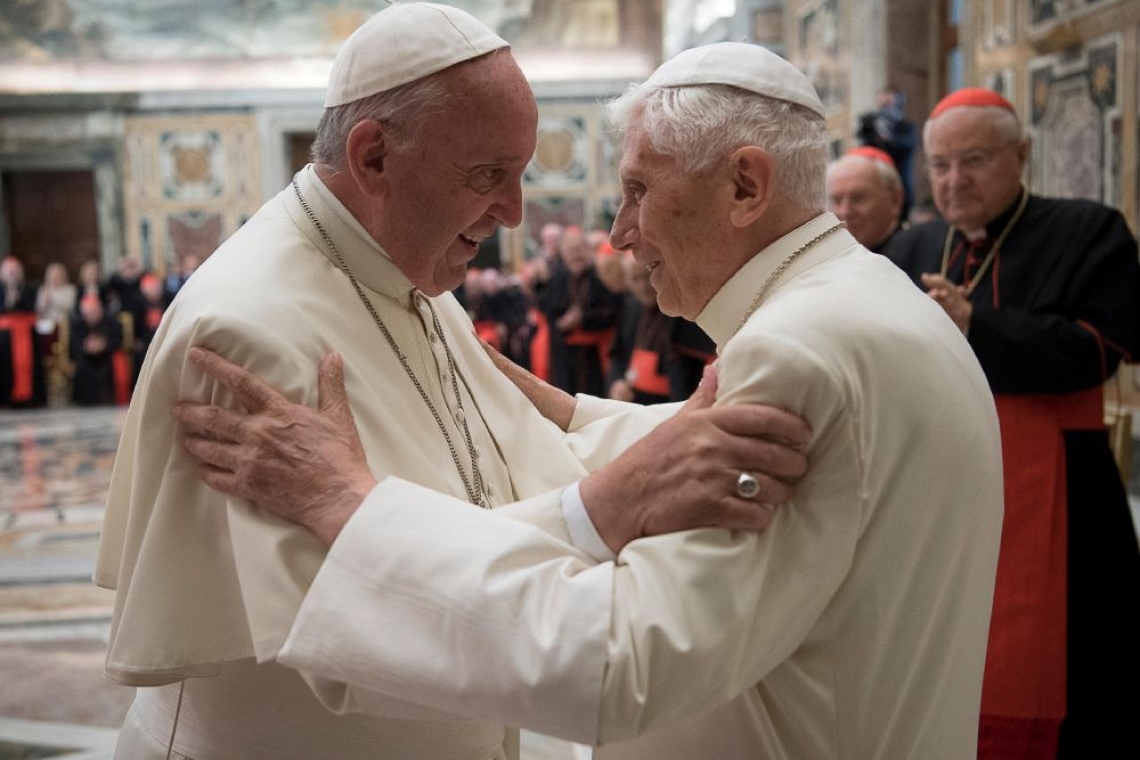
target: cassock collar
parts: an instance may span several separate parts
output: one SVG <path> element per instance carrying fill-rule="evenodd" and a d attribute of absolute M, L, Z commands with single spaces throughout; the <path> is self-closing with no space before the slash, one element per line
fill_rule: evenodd
<path fill-rule="evenodd" d="M 1020 192 L 1013 200 L 1009 207 L 986 223 L 986 239 L 995 240 L 999 238 L 1007 225 L 1017 211 L 1017 207 L 1021 202 L 1021 197 L 1030 191 L 1023 185 Z M 961 236 L 962 230 L 954 228 Z"/>
<path fill-rule="evenodd" d="M 830 212 L 825 212 L 785 235 L 758 253 L 736 272 L 712 298 L 697 318 L 698 325 L 717 343 L 718 353 L 723 351 L 726 344 L 735 333 L 741 320 L 762 285 L 770 275 L 790 253 L 838 223 L 838 218 Z M 854 239 L 846 229 L 841 229 L 821 240 L 800 254 L 776 282 L 767 296 L 769 300 L 798 274 L 833 256 L 836 252 L 856 244 Z"/>
<path fill-rule="evenodd" d="M 398 268 L 383 249 L 319 178 L 313 165 L 309 164 L 298 172 L 295 179 L 307 203 L 323 226 L 354 276 L 364 286 L 373 291 L 400 300 L 407 300 L 416 288 Z M 337 262 L 329 248 L 298 201 L 290 187 L 286 195 L 293 200 L 285 204 L 288 212 L 312 243 L 336 266 Z"/>

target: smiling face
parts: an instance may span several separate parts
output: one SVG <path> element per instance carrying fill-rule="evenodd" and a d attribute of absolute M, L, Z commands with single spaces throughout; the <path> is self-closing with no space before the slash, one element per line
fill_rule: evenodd
<path fill-rule="evenodd" d="M 674 157 L 656 152 L 636 116 L 625 134 L 622 160 L 619 169 L 622 187 L 622 201 L 611 231 L 611 242 L 615 248 L 630 251 L 637 263 L 648 268 L 661 312 L 693 320 L 739 266 L 739 262 L 717 254 L 727 246 L 722 245 L 734 188 L 727 162 L 716 162 L 708 169 L 696 172 L 685 172 Z"/>
<path fill-rule="evenodd" d="M 382 172 L 388 190 L 376 217 L 374 230 L 378 241 L 413 284 L 427 295 L 437 295 L 463 282 L 467 265 L 476 256 L 480 242 L 494 234 L 499 226 L 516 227 L 522 217 L 521 176 L 536 146 L 537 109 L 532 92 L 513 58 L 504 52 L 457 66 L 447 72 L 449 94 L 444 109 L 428 120 L 407 147 L 393 147 L 384 154 Z"/>
<path fill-rule="evenodd" d="M 1027 151 L 1027 144 L 1015 136 L 1016 128 L 1010 120 L 1013 115 L 993 107 L 958 107 L 949 110 L 927 122 L 924 132 L 924 144 L 935 204 L 944 219 L 967 234 L 983 233 L 985 224 L 997 217 L 1013 204 L 1020 192 L 1020 182 Z"/>

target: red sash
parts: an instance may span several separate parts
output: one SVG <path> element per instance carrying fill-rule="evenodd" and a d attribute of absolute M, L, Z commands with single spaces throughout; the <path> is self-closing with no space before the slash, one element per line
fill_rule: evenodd
<path fill-rule="evenodd" d="M 640 392 L 662 396 L 669 396 L 670 390 L 668 377 L 659 373 L 660 355 L 656 352 L 640 348 L 635 348 L 631 355 L 629 367 L 632 372 L 631 379 L 632 388 Z"/>
<path fill-rule="evenodd" d="M 472 323 L 477 336 L 497 350 L 501 350 L 501 344 L 499 334 L 496 323 L 491 320 L 477 320 Z"/>
<path fill-rule="evenodd" d="M 610 327 L 602 330 L 587 330 L 577 329 L 567 334 L 564 338 L 564 344 L 571 346 L 594 346 L 598 353 L 602 368 L 602 375 L 608 374 L 609 368 L 609 349 L 613 340 L 614 328 Z"/>
<path fill-rule="evenodd" d="M 1005 508 L 982 697 L 978 760 L 1031 760 L 1056 757 L 1059 728 L 1066 711 L 1067 543 L 1066 453 L 1063 430 L 1104 428 L 1102 388 L 1098 387 L 1066 395 L 996 395 L 1002 442 Z"/>
<path fill-rule="evenodd" d="M 146 325 L 148 329 L 152 331 L 156 330 L 159 326 L 165 310 L 162 307 L 151 306 L 146 309 Z"/>
<path fill-rule="evenodd" d="M 34 384 L 34 353 L 33 334 L 36 317 L 34 313 L 19 312 L 0 315 L 0 329 L 9 331 L 10 337 L 12 372 L 13 379 L 9 402 L 24 402 L 32 400 Z"/>
<path fill-rule="evenodd" d="M 130 404 L 132 371 L 131 363 L 124 349 L 120 349 L 112 352 L 111 359 L 114 397 L 114 401 L 116 405 L 124 406 Z"/>
<path fill-rule="evenodd" d="M 531 309 L 530 314 L 534 321 L 536 328 L 532 338 L 530 350 L 531 368 L 532 373 L 544 381 L 550 381 L 549 365 L 550 361 L 549 332 L 548 324 L 544 314 L 536 309 Z"/>

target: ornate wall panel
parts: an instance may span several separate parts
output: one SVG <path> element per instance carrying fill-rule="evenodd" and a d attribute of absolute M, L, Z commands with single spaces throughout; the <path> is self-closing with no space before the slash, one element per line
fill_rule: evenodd
<path fill-rule="evenodd" d="M 227 237 L 237 230 L 261 204 L 259 154 L 254 117 L 243 115 L 213 115 L 205 116 L 131 117 L 126 122 L 124 187 L 127 253 L 140 258 L 146 267 L 161 272 L 188 254 L 204 259 Z"/>
<path fill-rule="evenodd" d="M 1119 34 L 1088 42 L 1077 55 L 1057 54 L 1035 58 L 1029 65 L 1030 109 L 1029 128 L 1033 141 L 1031 186 L 1035 192 L 1061 197 L 1086 197 L 1116 206 L 1120 205 L 1121 118 L 1117 82 L 1121 49 Z"/>
<path fill-rule="evenodd" d="M 505 231 L 504 259 L 516 265 L 536 250 L 542 225 L 550 222 L 587 228 L 597 226 L 608 227 L 616 209 L 618 194 L 617 167 L 621 152 L 603 128 L 604 112 L 596 101 L 580 102 L 539 101 L 540 112 L 535 154 L 525 170 L 523 180 L 524 206 L 523 222 L 518 229 Z"/>
<path fill-rule="evenodd" d="M 826 109 L 830 112 L 838 111 L 846 105 L 849 72 L 845 64 L 842 42 L 844 35 L 840 17 L 841 10 L 839 0 L 820 0 L 801 4 L 796 19 L 797 54 L 795 62 L 809 75 Z"/>
<path fill-rule="evenodd" d="M 973 0 L 967 4 L 970 22 L 959 31 L 959 39 L 974 68 L 970 83 L 998 90 L 1015 104 L 1033 142 L 1027 180 L 1035 192 L 1066 197 L 1089 197 L 1120 208 L 1136 232 L 1140 218 L 1140 121 L 1137 114 L 1140 101 L 1140 2 L 1129 0 Z M 1003 27 L 1012 18 L 1012 31 L 1007 35 Z"/>

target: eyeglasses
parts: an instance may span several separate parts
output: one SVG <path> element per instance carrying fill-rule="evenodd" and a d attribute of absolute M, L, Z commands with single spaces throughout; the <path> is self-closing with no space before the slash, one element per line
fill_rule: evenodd
<path fill-rule="evenodd" d="M 992 162 L 1000 154 L 1014 145 L 1006 145 L 997 149 L 974 149 L 966 152 L 956 158 L 934 157 L 928 160 L 928 168 L 932 178 L 942 178 L 949 174 L 956 164 L 959 172 L 973 175 L 987 169 Z"/>

